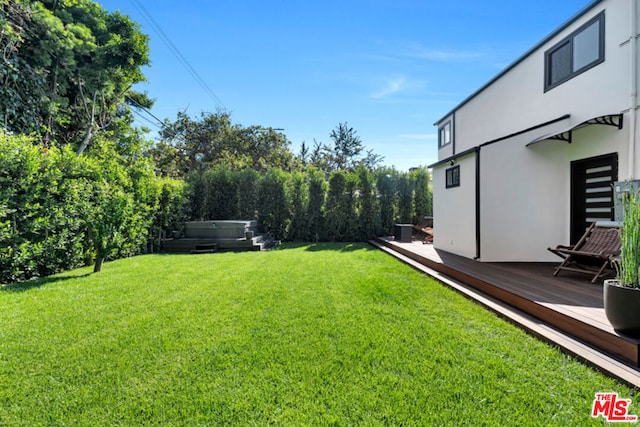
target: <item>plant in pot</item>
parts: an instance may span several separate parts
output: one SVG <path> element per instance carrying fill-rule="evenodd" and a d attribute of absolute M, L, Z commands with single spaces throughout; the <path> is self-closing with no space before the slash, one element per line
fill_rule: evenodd
<path fill-rule="evenodd" d="M 632 191 L 622 198 L 624 214 L 622 226 L 620 231 L 621 247 L 620 263 L 616 263 L 617 279 L 606 280 L 604 284 L 604 306 L 606 315 L 615 330 L 629 335 L 640 335 L 640 196 L 638 192 Z"/>

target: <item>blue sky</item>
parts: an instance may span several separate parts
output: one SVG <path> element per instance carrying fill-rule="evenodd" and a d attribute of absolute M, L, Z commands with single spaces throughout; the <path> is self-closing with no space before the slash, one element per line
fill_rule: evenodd
<path fill-rule="evenodd" d="M 119 10 L 141 24 L 143 31 L 150 36 L 151 67 L 144 71 L 149 82 L 136 87 L 157 100 L 152 112 L 157 117 L 174 119 L 179 110 L 196 117 L 203 111 L 214 112 L 221 108 L 230 112 L 234 123 L 282 128 L 297 153 L 303 140 L 310 145 L 317 141 L 330 143 L 329 134 L 339 123 L 346 122 L 355 129 L 366 147 L 385 157 L 384 163 L 402 170 L 436 161 L 436 121 L 552 31 L 588 4 L 591 0 L 438 0 L 329 0 L 320 2 L 301 0 L 186 0 L 179 2 L 164 0 L 101 0 L 101 4 L 109 11 Z M 191 75 L 157 32 L 157 28 L 167 37 L 205 84 L 205 90 Z M 142 121 L 153 130 L 151 136 L 156 137 L 157 129 Z M 157 27 L 144 15 L 143 10 L 147 12 Z"/>

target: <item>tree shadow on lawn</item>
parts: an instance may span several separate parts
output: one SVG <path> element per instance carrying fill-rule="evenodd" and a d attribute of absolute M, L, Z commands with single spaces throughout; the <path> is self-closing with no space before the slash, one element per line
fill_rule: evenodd
<path fill-rule="evenodd" d="M 376 250 L 376 248 L 367 242 L 325 242 L 313 243 L 307 242 L 305 243 L 285 243 L 282 245 L 277 247 L 276 250 L 282 250 L 303 248 L 307 251 L 311 252 L 332 251 L 342 252 L 367 251 Z"/>
<path fill-rule="evenodd" d="M 86 277 L 93 273 L 86 273 L 84 274 L 69 274 L 44 277 L 21 282 L 17 282 L 5 285 L 0 285 L 0 292 L 22 292 L 37 288 L 60 281 L 78 279 Z"/>

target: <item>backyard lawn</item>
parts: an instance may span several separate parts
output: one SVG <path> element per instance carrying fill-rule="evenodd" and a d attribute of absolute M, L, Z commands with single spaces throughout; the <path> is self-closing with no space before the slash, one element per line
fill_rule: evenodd
<path fill-rule="evenodd" d="M 0 426 L 77 425 L 97 426 L 184 425 L 442 425 L 604 425 L 603 420 L 590 417 L 595 392 L 612 391 L 633 400 L 629 413 L 640 414 L 640 394 L 561 353 L 368 244 L 286 245 L 270 252 L 226 253 L 198 255 L 148 255 L 107 263 L 100 274 L 91 274 L 91 267 L 20 285 L 7 286 L 0 291 Z"/>

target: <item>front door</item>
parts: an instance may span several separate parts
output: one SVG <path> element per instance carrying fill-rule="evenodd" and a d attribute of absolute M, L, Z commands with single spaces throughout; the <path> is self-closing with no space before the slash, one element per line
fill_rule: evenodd
<path fill-rule="evenodd" d="M 612 183 L 618 180 L 618 157 L 616 153 L 571 162 L 571 243 L 575 244 L 584 233 L 586 228 L 594 221 L 609 221 L 614 219 L 614 200 Z"/>

